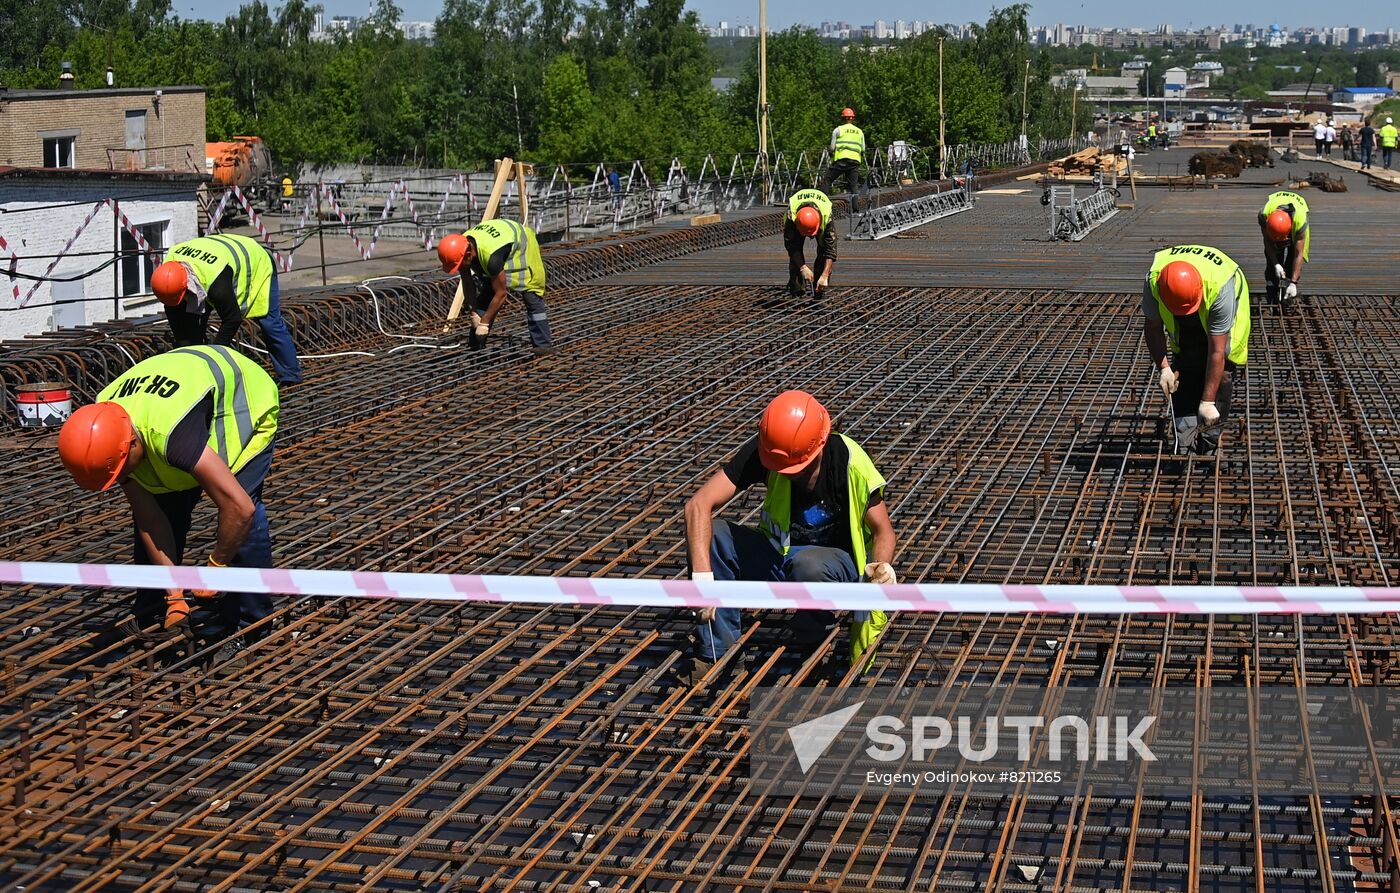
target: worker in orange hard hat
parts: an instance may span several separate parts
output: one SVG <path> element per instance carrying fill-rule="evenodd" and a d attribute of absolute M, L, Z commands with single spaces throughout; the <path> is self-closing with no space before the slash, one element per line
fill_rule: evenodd
<path fill-rule="evenodd" d="M 97 402 L 77 409 L 64 424 L 57 441 L 60 460 L 81 488 L 97 492 L 119 485 L 131 508 L 135 529 L 135 563 L 173 566 L 182 564 L 194 508 L 207 493 L 218 509 L 217 534 L 208 557 L 209 566 L 271 567 L 271 541 L 261 492 L 271 464 L 279 411 L 278 388 L 261 366 L 229 347 L 208 345 L 180 348 L 150 357 L 132 367 L 99 393 Z M 220 598 L 215 592 L 138 591 L 133 610 L 140 626 L 192 624 L 192 629 L 210 641 L 228 636 L 271 613 L 271 598 L 263 593 Z"/>
<path fill-rule="evenodd" d="M 177 347 L 205 344 L 211 310 L 218 310 L 220 325 L 212 343 L 231 347 L 244 319 L 257 323 L 280 385 L 300 384 L 304 377 L 291 335 L 281 314 L 277 268 L 268 250 L 255 240 L 241 235 L 217 234 L 194 239 L 171 246 L 164 262 L 153 271 L 151 291 L 162 301 Z"/>
<path fill-rule="evenodd" d="M 837 257 L 837 244 L 831 199 L 823 192 L 816 189 L 802 189 L 792 195 L 784 222 L 783 236 L 784 244 L 789 260 L 789 292 L 794 296 L 804 295 L 809 286 L 818 295 L 828 287 L 831 272 Z M 813 266 L 807 266 L 805 256 L 805 242 L 808 237 L 817 241 L 817 254 Z"/>
<path fill-rule="evenodd" d="M 858 442 L 840 433 L 833 435 L 830 415 L 813 395 L 792 389 L 775 396 L 762 414 L 758 431 L 686 504 L 685 513 L 691 579 L 814 582 L 898 582 L 891 564 L 897 544 L 883 496 L 886 482 Z M 701 611 L 691 682 L 701 680 L 740 636 L 740 612 L 732 607 Z M 714 512 L 741 491 L 760 484 L 766 488 L 759 527 L 753 528 L 713 519 Z M 850 665 L 858 665 L 888 621 L 883 611 L 855 612 L 850 622 Z M 831 617 L 823 612 L 799 612 L 790 629 L 798 645 L 823 641 Z M 868 669 L 874 654 L 869 654 L 861 669 Z"/>
<path fill-rule="evenodd" d="M 1264 242 L 1266 266 L 1266 300 L 1271 304 L 1296 298 L 1303 265 L 1307 261 L 1310 241 L 1309 213 L 1306 201 L 1301 195 L 1290 191 L 1279 191 L 1270 195 L 1259 215 L 1259 223 Z"/>
<path fill-rule="evenodd" d="M 835 184 L 844 178 L 849 191 L 852 212 L 858 212 L 858 193 L 860 189 L 860 170 L 866 150 L 864 132 L 854 124 L 855 112 L 848 107 L 841 111 L 842 123 L 833 129 L 829 148 L 832 159 L 825 176 L 821 191 L 830 195 Z"/>
<path fill-rule="evenodd" d="M 1247 362 L 1250 327 L 1249 293 L 1244 273 L 1234 261 L 1217 249 L 1198 245 L 1181 245 L 1157 252 L 1145 281 L 1143 295 L 1144 337 L 1161 390 L 1171 402 L 1178 442 L 1200 454 L 1213 454 L 1218 446 L 1220 430 L 1228 416 L 1233 382 Z M 1168 338 L 1174 358 L 1168 354 Z"/>
<path fill-rule="evenodd" d="M 482 347 L 508 297 L 514 297 L 525 306 L 527 326 L 535 355 L 556 353 L 544 300 L 546 272 L 535 232 L 526 225 L 498 218 L 485 221 L 461 234 L 450 234 L 441 240 L 438 247 L 439 258 L 444 272 L 462 275 L 462 287 L 471 300 L 472 346 Z"/>

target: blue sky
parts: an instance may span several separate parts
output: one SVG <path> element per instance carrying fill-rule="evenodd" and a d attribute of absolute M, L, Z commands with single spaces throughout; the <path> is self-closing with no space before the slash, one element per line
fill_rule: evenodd
<path fill-rule="evenodd" d="M 1214 0 L 1178 0 L 1159 11 L 1149 6 L 1102 0 L 1046 0 L 1032 4 L 1031 19 L 1036 26 L 1053 23 L 1149 27 L 1168 21 L 1179 28 L 1238 23 L 1262 26 L 1275 22 L 1291 27 L 1306 26 L 1326 27 L 1350 25 L 1375 30 L 1400 27 L 1400 7 L 1392 3 L 1364 3 L 1354 0 L 1327 3 L 1325 7 L 1301 0 L 1249 1 L 1226 5 Z M 780 28 L 795 23 L 815 24 L 822 20 L 846 20 L 854 24 L 869 23 L 878 18 L 891 22 L 897 19 L 917 19 L 944 22 L 983 21 L 991 4 L 932 4 L 922 0 L 880 0 L 874 3 L 851 4 L 848 0 L 771 0 L 768 5 L 769 27 Z M 689 0 L 689 4 L 708 25 L 727 20 L 734 24 L 758 23 L 757 0 Z M 175 0 L 175 11 L 183 17 L 220 19 L 240 5 L 236 0 L 213 0 L 195 7 L 189 0 Z M 398 0 L 407 20 L 432 20 L 441 9 L 441 0 Z M 370 4 L 351 0 L 323 0 L 327 15 L 363 15 Z M 280 0 L 268 0 L 275 7 Z"/>

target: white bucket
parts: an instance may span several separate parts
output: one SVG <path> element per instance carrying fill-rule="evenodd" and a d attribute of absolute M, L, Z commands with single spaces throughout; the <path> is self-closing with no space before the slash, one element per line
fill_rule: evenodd
<path fill-rule="evenodd" d="M 57 382 L 41 382 L 34 384 L 17 386 L 16 391 L 19 423 L 21 427 L 61 427 L 71 414 L 72 406 L 70 387 L 67 383 Z"/>

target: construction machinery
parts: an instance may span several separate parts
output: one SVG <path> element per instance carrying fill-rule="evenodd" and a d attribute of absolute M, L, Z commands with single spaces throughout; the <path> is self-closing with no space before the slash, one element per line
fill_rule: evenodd
<path fill-rule="evenodd" d="M 277 207 L 278 179 L 275 175 L 272 156 L 261 136 L 233 136 L 229 141 L 205 143 L 205 171 L 215 180 L 205 198 L 209 207 L 200 209 L 205 213 L 220 201 L 223 191 L 236 186 L 242 191 L 259 211 Z M 227 221 L 244 214 L 239 202 L 226 204 L 223 220 Z"/>

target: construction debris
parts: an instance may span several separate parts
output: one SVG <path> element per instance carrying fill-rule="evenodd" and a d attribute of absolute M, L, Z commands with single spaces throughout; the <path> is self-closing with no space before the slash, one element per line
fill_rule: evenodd
<path fill-rule="evenodd" d="M 1253 168 L 1274 167 L 1274 163 L 1271 150 L 1267 143 L 1247 140 L 1238 140 L 1229 145 L 1228 152 L 1243 159 L 1245 167 Z"/>
<path fill-rule="evenodd" d="M 1066 157 L 1050 163 L 1046 173 L 1053 178 L 1060 178 L 1068 176 L 1091 176 L 1095 173 L 1125 173 L 1127 169 L 1126 157 L 1112 153 L 1105 153 L 1097 147 L 1089 147 Z"/>
<path fill-rule="evenodd" d="M 1221 153 L 1201 152 L 1191 156 L 1188 169 L 1191 174 L 1203 176 L 1207 178 L 1235 178 L 1239 177 L 1244 167 L 1244 161 L 1242 157 L 1231 153 Z"/>
<path fill-rule="evenodd" d="M 1335 178 L 1324 172 L 1309 172 L 1307 180 L 1309 185 L 1320 189 L 1325 192 L 1337 193 L 1349 191 L 1343 179 L 1339 177 Z"/>

